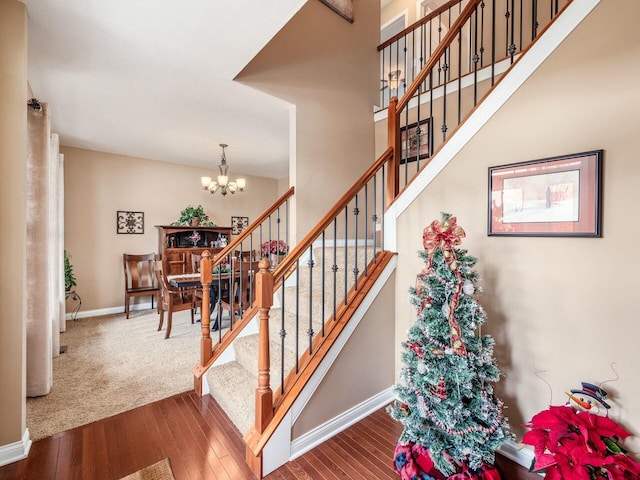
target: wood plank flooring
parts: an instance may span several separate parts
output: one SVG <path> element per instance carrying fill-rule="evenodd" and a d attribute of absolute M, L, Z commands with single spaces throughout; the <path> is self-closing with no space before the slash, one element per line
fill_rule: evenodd
<path fill-rule="evenodd" d="M 34 442 L 28 458 L 0 468 L 0 480 L 116 480 L 169 456 L 176 480 L 242 480 L 255 478 L 244 462 L 245 448 L 241 435 L 211 396 L 198 397 L 194 392 L 188 392 Z M 399 479 L 392 466 L 393 449 L 402 427 L 383 411 L 379 410 L 331 439 L 265 477 L 271 480 L 330 480 L 363 479 L 368 480 Z M 498 455 L 498 464 L 503 471 L 505 480 L 540 480 L 539 476 L 530 473 Z"/>

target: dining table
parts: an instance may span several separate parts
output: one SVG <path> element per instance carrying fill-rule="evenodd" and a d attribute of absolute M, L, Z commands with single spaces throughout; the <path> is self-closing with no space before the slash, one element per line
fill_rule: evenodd
<path fill-rule="evenodd" d="M 231 272 L 213 272 L 212 281 L 210 285 L 210 315 L 215 311 L 216 313 L 215 320 L 212 326 L 212 331 L 216 331 L 219 327 L 219 318 L 220 316 L 219 305 L 221 297 L 220 292 L 230 288 L 230 284 L 232 276 Z M 167 280 L 171 286 L 180 289 L 202 289 L 201 277 L 200 273 L 191 273 L 189 274 L 182 274 L 168 275 Z M 196 319 L 198 323 L 202 319 Z"/>

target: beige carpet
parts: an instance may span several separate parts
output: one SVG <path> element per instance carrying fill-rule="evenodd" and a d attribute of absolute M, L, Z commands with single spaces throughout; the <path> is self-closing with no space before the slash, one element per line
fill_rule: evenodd
<path fill-rule="evenodd" d="M 191 324 L 189 310 L 174 314 L 172 331 L 170 339 L 164 340 L 165 330 L 157 332 L 158 316 L 154 309 L 131 313 L 129 319 L 125 319 L 124 314 L 96 317 L 67 322 L 67 331 L 61 334 L 61 345 L 67 346 L 67 352 L 53 360 L 53 387 L 49 395 L 27 399 L 27 425 L 32 439 L 35 440 L 110 416 L 189 390 L 193 388 L 193 367 L 199 362 L 200 323 Z"/>
<path fill-rule="evenodd" d="M 174 480 L 174 476 L 171 469 L 170 463 L 168 458 L 166 458 L 156 463 L 139 471 L 122 478 L 121 480 Z"/>

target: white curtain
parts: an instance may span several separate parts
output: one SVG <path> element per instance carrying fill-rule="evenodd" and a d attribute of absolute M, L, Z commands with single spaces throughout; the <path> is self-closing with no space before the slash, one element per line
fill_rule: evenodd
<path fill-rule="evenodd" d="M 60 345 L 60 328 L 64 321 L 60 314 L 60 302 L 64 302 L 64 291 L 61 298 L 60 285 L 63 273 L 62 267 L 63 263 L 60 251 L 59 209 L 63 207 L 60 202 L 59 149 L 57 135 L 52 138 L 50 131 L 50 118 L 48 106 L 42 102 L 40 111 L 28 106 L 27 190 L 26 207 L 27 220 L 26 256 L 26 291 L 27 361 L 27 396 L 39 396 L 48 394 L 53 382 L 52 357 L 59 355 Z"/>

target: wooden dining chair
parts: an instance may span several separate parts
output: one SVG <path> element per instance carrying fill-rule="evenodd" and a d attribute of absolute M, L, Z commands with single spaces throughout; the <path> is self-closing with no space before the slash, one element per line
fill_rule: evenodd
<path fill-rule="evenodd" d="M 160 299 L 159 303 L 160 316 L 159 320 L 158 331 L 162 329 L 164 321 L 164 314 L 167 313 L 167 326 L 165 339 L 169 338 L 172 326 L 172 317 L 173 313 L 179 311 L 190 310 L 191 314 L 191 323 L 194 324 L 194 312 L 197 307 L 201 305 L 201 300 L 198 300 L 195 294 L 197 288 L 189 289 L 180 289 L 171 287 L 163 270 L 162 262 L 157 260 L 154 264 L 154 270 L 160 289 Z"/>
<path fill-rule="evenodd" d="M 202 259 L 202 255 L 200 254 L 191 254 L 191 265 L 192 273 L 199 273 L 200 269 L 200 263 Z"/>
<path fill-rule="evenodd" d="M 235 257 L 242 260 L 243 261 L 253 261 L 257 260 L 256 255 L 256 250 L 245 250 L 241 251 L 239 250 L 235 250 L 233 256 Z"/>
<path fill-rule="evenodd" d="M 253 292 L 252 283 L 254 276 L 254 268 L 257 273 L 257 262 L 232 260 L 231 276 L 228 282 L 229 287 L 225 289 L 221 289 L 219 300 L 216 306 L 216 318 L 214 324 L 214 331 L 221 320 L 223 311 L 226 310 L 233 319 L 241 318 L 245 310 L 249 307 L 252 302 L 251 296 Z"/>
<path fill-rule="evenodd" d="M 125 310 L 126 318 L 129 319 L 130 301 L 131 297 L 146 296 L 151 296 L 151 307 L 154 308 L 154 297 L 159 294 L 159 287 L 155 277 L 153 269 L 154 261 L 154 253 L 136 255 L 124 253 L 123 256 L 123 263 L 125 279 Z"/>

